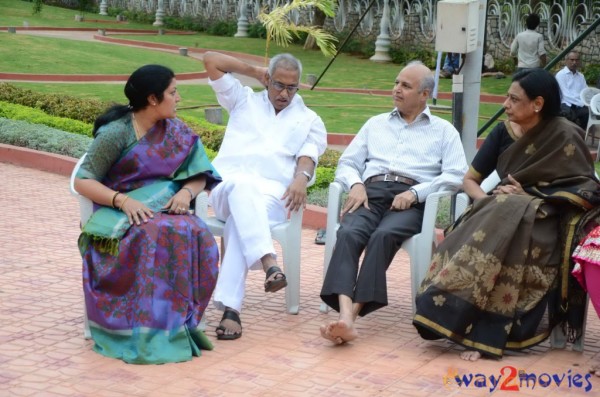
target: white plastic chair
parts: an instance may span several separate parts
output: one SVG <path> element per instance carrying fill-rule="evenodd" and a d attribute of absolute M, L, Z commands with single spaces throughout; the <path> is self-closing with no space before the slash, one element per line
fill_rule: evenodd
<path fill-rule="evenodd" d="M 550 338 L 551 345 L 555 348 L 566 348 L 567 338 L 561 327 L 557 326 L 552 331 Z M 480 186 L 484 192 L 489 192 L 495 188 L 499 184 L 501 180 L 496 170 L 485 179 L 483 180 Z M 586 299 L 586 303 L 584 315 L 584 320 L 581 337 L 573 344 L 572 349 L 576 351 L 583 351 L 584 345 L 586 323 L 585 325 L 585 318 L 587 318 L 587 309 L 588 303 Z M 469 203 L 470 199 L 466 193 L 460 193 L 459 196 L 462 196 L 460 201 Z M 457 216 L 463 213 L 465 208 L 460 212 L 457 211 Z"/>
<path fill-rule="evenodd" d="M 272 238 L 278 242 L 281 246 L 283 257 L 283 265 L 288 285 L 285 289 L 287 312 L 291 314 L 298 314 L 299 310 L 300 292 L 301 236 L 303 209 L 291 213 L 289 220 L 275 226 L 271 230 Z M 206 192 L 203 192 L 196 197 L 196 213 L 206 224 L 213 235 L 223 238 L 223 234 L 225 223 L 213 216 L 208 216 L 208 196 Z M 221 255 L 224 255 L 223 245 Z"/>
<path fill-rule="evenodd" d="M 410 258 L 413 313 L 415 310 L 415 299 L 416 293 L 429 267 L 433 249 L 437 244 L 437 240 L 435 234 L 435 223 L 439 202 L 442 197 L 450 197 L 453 193 L 445 191 L 431 194 L 427 197 L 424 214 L 421 232 L 404 241 L 401 248 L 407 251 Z M 337 232 L 340 225 L 340 217 L 343 188 L 341 184 L 337 182 L 332 182 L 329 187 L 329 191 L 327 213 L 327 221 L 325 251 L 323 267 L 323 278 L 325 277 L 337 238 Z M 321 312 L 326 313 L 329 309 L 327 304 L 321 302 L 320 309 Z M 457 201 L 457 207 L 463 211 L 467 204 Z"/>
<path fill-rule="evenodd" d="M 592 125 L 600 125 L 600 89 L 594 89 L 598 91 L 591 99 L 589 103 L 589 113 L 588 126 L 586 130 L 586 137 L 589 130 Z M 596 160 L 597 162 L 600 158 L 600 139 L 599 144 L 597 149 Z"/>
<path fill-rule="evenodd" d="M 588 121 L 586 129 L 585 138 L 586 143 L 590 128 L 594 125 L 600 125 L 600 112 L 593 113 L 591 107 L 591 102 L 594 96 L 600 93 L 600 89 L 593 87 L 587 87 L 580 92 L 580 97 L 585 106 L 589 107 L 589 114 Z M 592 134 L 592 145 L 595 139 L 595 134 Z M 600 149 L 600 143 L 599 146 Z"/>
<path fill-rule="evenodd" d="M 74 183 L 76 175 L 87 154 L 86 152 L 77 162 L 70 176 L 70 189 L 72 194 L 78 198 L 80 211 L 80 226 L 83 227 L 93 213 L 93 202 L 89 199 L 79 194 L 75 189 Z M 84 300 L 84 307 L 83 311 L 84 315 L 84 336 L 86 339 L 90 339 L 91 335 L 85 302 Z M 203 331 L 206 327 L 205 317 L 203 317 L 198 327 Z M 197 199 L 194 213 L 198 216 L 199 210 Z"/>

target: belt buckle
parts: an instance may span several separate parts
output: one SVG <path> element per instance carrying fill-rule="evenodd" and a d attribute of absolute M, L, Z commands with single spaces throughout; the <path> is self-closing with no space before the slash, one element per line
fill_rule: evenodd
<path fill-rule="evenodd" d="M 395 183 L 395 179 L 389 179 L 387 178 L 394 176 L 390 174 L 385 174 L 384 177 L 383 181 L 388 182 L 394 181 Z"/>

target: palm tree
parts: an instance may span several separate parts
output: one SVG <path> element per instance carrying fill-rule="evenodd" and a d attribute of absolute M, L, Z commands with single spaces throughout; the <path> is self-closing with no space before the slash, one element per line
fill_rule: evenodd
<path fill-rule="evenodd" d="M 275 8 L 268 14 L 264 10 L 257 16 L 265 27 L 267 35 L 266 40 L 266 48 L 265 59 L 268 60 L 269 45 L 271 40 L 283 47 L 287 47 L 291 42 L 294 34 L 297 38 L 301 32 L 305 32 L 311 37 L 313 37 L 317 45 L 326 56 L 334 56 L 336 49 L 335 43 L 338 39 L 321 28 L 314 26 L 303 26 L 294 24 L 289 17 L 290 12 L 304 8 L 315 7 L 329 17 L 335 16 L 336 0 L 293 0 L 286 4 Z"/>

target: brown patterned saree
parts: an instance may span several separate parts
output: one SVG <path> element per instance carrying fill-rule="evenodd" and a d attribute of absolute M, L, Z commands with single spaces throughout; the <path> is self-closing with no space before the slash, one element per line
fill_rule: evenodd
<path fill-rule="evenodd" d="M 574 125 L 561 118 L 554 118 L 542 122 L 509 147 L 499 158 L 497 168 L 503 184 L 508 184 L 507 175 L 512 175 L 523 187 L 528 195 L 498 195 L 476 200 L 450 230 L 436 251 L 416 299 L 417 310 L 413 322 L 424 339 L 446 338 L 467 347 L 495 357 L 502 357 L 504 349 L 523 349 L 543 341 L 557 324 L 564 324 L 573 340 L 580 335 L 583 318 L 583 296 L 569 272 L 573 241 L 580 217 L 600 202 L 600 192 L 589 151 Z"/>

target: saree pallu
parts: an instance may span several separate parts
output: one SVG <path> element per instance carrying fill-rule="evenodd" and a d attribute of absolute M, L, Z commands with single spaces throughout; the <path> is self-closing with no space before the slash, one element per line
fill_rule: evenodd
<path fill-rule="evenodd" d="M 213 345 L 198 327 L 216 284 L 219 257 L 217 244 L 203 221 L 194 215 L 174 215 L 158 212 L 186 179 L 202 174 L 206 175 L 208 187 L 220 180 L 206 156 L 197 136 L 185 132 L 183 123 L 169 120 L 151 131 L 113 165 L 103 183 L 142 202 L 155 212 L 154 217 L 139 225 L 130 226 L 124 213 L 111 208 L 99 206 L 83 229 L 79 244 L 83 259 L 83 283 L 86 308 L 95 351 L 106 356 L 137 364 L 155 364 L 186 361 L 201 354 L 201 349 L 210 350 Z"/>
<path fill-rule="evenodd" d="M 446 338 L 466 347 L 494 357 L 502 357 L 505 349 L 523 349 L 542 342 L 558 324 L 562 325 L 572 341 L 581 335 L 585 300 L 581 290 L 570 273 L 572 266 L 570 259 L 578 229 L 582 227 L 582 214 L 599 203 L 599 187 L 588 150 L 574 126 L 561 118 L 555 118 L 541 123 L 509 147 L 499 158 L 497 169 L 503 184 L 508 184 L 507 175 L 511 175 L 520 183 L 527 194 L 489 196 L 475 201 L 450 229 L 433 256 L 431 265 L 416 298 L 416 312 L 413 323 L 424 339 Z"/>

